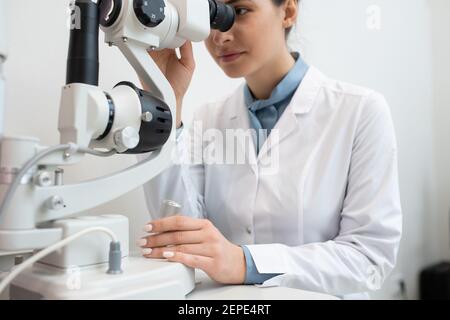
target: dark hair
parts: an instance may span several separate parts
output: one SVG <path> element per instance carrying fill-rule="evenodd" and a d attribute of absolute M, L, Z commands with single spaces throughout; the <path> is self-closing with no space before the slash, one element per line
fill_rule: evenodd
<path fill-rule="evenodd" d="M 287 1 L 285 0 L 273 0 L 271 1 L 275 4 L 274 5 L 278 7 L 282 5 Z M 286 29 L 286 37 L 288 37 L 292 29 L 292 27 L 290 27 Z M 296 0 L 298 4 L 301 0 Z"/>

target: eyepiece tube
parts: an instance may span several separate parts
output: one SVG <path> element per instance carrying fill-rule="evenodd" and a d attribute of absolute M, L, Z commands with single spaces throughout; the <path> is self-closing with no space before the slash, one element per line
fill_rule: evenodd
<path fill-rule="evenodd" d="M 222 2 L 215 0 L 209 0 L 210 9 L 211 27 L 213 29 L 217 29 L 221 31 L 221 32 L 225 32 L 231 29 L 234 23 L 235 19 L 235 11 L 233 7 Z"/>
<path fill-rule="evenodd" d="M 97 4 L 91 0 L 77 0 L 71 3 L 71 23 L 70 40 L 68 53 L 67 66 L 66 84 L 77 83 L 82 83 L 97 86 L 99 75 L 99 9 Z"/>

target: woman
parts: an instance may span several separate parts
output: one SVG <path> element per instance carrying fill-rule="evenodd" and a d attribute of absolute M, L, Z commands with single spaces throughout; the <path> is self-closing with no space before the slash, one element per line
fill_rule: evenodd
<path fill-rule="evenodd" d="M 308 66 L 299 54 L 288 50 L 286 39 L 298 16 L 298 2 L 294 0 L 229 0 L 236 10 L 237 17 L 234 27 L 224 34 L 214 30 L 205 43 L 209 52 L 221 69 L 231 78 L 245 78 L 245 83 L 227 99 L 199 108 L 190 131 L 183 129 L 181 114 L 183 98 L 189 86 L 195 67 L 191 43 L 187 43 L 180 49 L 181 59 L 177 58 L 174 50 L 151 52 L 152 56 L 173 87 L 177 98 L 177 154 L 180 164 L 175 165 L 145 186 L 148 205 L 154 218 L 144 229 L 152 234 L 138 241 L 146 258 L 164 258 L 204 270 L 212 279 L 225 284 L 262 284 L 266 286 L 285 286 L 354 298 L 367 297 L 365 292 L 379 288 L 395 264 L 401 233 L 402 218 L 398 185 L 396 140 L 388 105 L 382 95 L 369 89 L 330 79 L 312 66 Z M 164 199 L 171 199 L 183 204 L 183 216 L 158 217 L 158 204 Z M 219 162 L 218 158 L 234 161 Z M 227 157 L 237 149 L 238 154 Z"/>

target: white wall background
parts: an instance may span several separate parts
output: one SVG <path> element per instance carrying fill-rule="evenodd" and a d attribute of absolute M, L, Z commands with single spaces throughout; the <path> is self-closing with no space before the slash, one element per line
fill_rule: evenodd
<path fill-rule="evenodd" d="M 418 286 L 418 272 L 425 266 L 450 256 L 448 228 L 448 215 L 450 204 L 450 92 L 450 62 L 450 0 L 304 0 L 299 23 L 293 38 L 295 49 L 299 45 L 306 60 L 332 77 L 376 89 L 384 94 L 390 103 L 399 141 L 401 190 L 404 213 L 404 233 L 397 268 L 380 292 L 374 294 L 374 298 L 396 298 L 398 277 L 406 279 L 408 298 L 417 298 Z M 67 7 L 69 0 L 24 1 L 0 0 L 7 2 L 9 21 L 10 56 L 5 69 L 7 80 L 6 134 L 16 134 L 40 137 L 44 145 L 58 144 L 59 138 L 57 128 L 60 92 L 65 80 L 65 66 L 69 31 L 67 27 L 68 16 Z M 185 101 L 185 117 L 189 118 L 193 109 L 203 103 L 228 94 L 243 80 L 229 80 L 214 63 L 202 44 L 195 44 L 197 68 L 192 85 Z M 140 234 L 142 225 L 150 218 L 145 206 L 142 190 L 140 188 L 108 204 L 90 211 L 90 213 L 119 213 L 131 218 L 131 244 Z M 100 86 L 108 88 L 123 80 L 137 81 L 136 76 L 117 50 L 101 44 L 101 65 Z M 133 157 L 120 156 L 109 160 L 88 158 L 80 165 L 66 170 L 66 181 L 71 182 L 106 174 L 134 163 Z"/>

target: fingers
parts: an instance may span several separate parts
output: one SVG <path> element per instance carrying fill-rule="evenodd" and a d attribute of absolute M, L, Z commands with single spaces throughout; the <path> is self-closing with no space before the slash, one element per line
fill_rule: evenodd
<path fill-rule="evenodd" d="M 151 50 L 147 51 L 149 54 L 155 61 L 156 62 L 161 59 L 165 57 L 176 55 L 175 49 L 171 49 L 165 48 L 167 49 L 159 50 Z"/>
<path fill-rule="evenodd" d="M 172 262 L 178 262 L 192 268 L 202 269 L 206 272 L 212 269 L 214 261 L 213 258 L 197 255 L 193 255 L 180 252 L 175 252 L 167 250 L 163 256 Z"/>
<path fill-rule="evenodd" d="M 200 231 L 179 231 L 175 232 L 167 232 L 150 236 L 146 238 L 141 239 L 139 243 L 141 247 L 148 248 L 164 247 L 170 245 L 193 244 L 198 244 L 203 242 L 204 238 L 204 233 Z M 143 245 L 144 239 L 146 243 Z"/>
<path fill-rule="evenodd" d="M 195 219 L 190 217 L 178 215 L 170 217 L 153 221 L 144 227 L 145 232 L 160 233 L 172 231 L 190 231 L 199 230 L 206 226 L 208 220 L 200 219 Z"/>
<path fill-rule="evenodd" d="M 179 61 L 187 68 L 191 70 L 195 68 L 195 62 L 192 43 L 191 41 L 186 41 L 184 45 L 180 47 L 180 55 L 181 57 Z"/>
<path fill-rule="evenodd" d="M 158 65 L 164 62 L 171 61 L 177 61 L 183 65 L 186 68 L 190 70 L 195 70 L 195 62 L 192 43 L 191 41 L 186 41 L 184 45 L 180 47 L 180 59 L 178 59 L 177 54 L 175 49 L 171 49 L 167 48 L 162 50 L 152 50 L 148 52 L 151 57 Z"/>
<path fill-rule="evenodd" d="M 173 252 L 178 252 L 187 254 L 203 256 L 208 257 L 214 257 L 213 247 L 202 244 L 182 244 L 184 245 L 179 245 L 168 247 L 164 247 L 154 248 L 150 250 L 148 249 L 143 249 L 142 254 L 147 258 L 164 258 L 164 252 L 170 251 Z"/>

